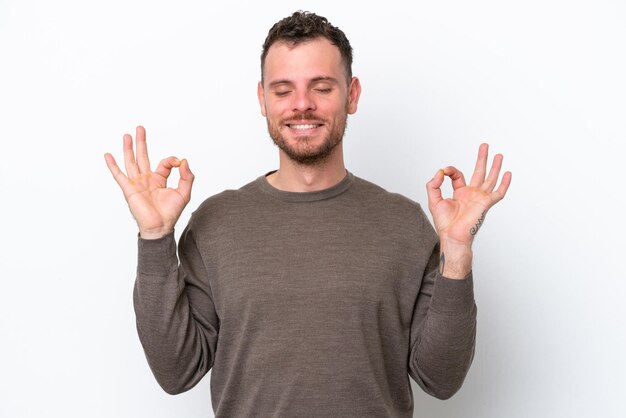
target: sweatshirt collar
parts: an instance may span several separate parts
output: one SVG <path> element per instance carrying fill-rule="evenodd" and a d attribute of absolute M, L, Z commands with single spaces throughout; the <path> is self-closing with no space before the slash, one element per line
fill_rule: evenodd
<path fill-rule="evenodd" d="M 340 182 L 328 188 L 316 191 L 308 192 L 293 192 L 280 190 L 271 185 L 268 181 L 266 177 L 277 170 L 273 170 L 258 178 L 257 182 L 260 188 L 263 192 L 267 193 L 280 200 L 288 202 L 310 202 L 324 200 L 332 198 L 344 192 L 350 187 L 354 180 L 353 174 L 346 170 L 346 174 Z"/>

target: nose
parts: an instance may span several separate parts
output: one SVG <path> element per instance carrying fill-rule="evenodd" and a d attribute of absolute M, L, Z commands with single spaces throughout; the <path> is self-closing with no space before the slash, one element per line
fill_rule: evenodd
<path fill-rule="evenodd" d="M 307 90 L 303 91 L 297 92 L 293 96 L 293 101 L 292 105 L 293 111 L 304 112 L 308 111 L 312 111 L 316 109 L 316 106 L 311 93 Z"/>

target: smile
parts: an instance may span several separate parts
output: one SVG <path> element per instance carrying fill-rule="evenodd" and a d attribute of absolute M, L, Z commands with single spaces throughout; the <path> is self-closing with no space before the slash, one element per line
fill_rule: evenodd
<path fill-rule="evenodd" d="M 300 130 L 304 130 L 317 128 L 322 125 L 316 124 L 288 124 L 287 126 L 292 129 Z"/>

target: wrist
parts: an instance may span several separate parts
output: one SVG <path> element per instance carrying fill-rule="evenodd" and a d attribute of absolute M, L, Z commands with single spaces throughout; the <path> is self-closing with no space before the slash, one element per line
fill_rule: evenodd
<path fill-rule="evenodd" d="M 160 228 L 158 229 L 143 230 L 141 229 L 139 230 L 139 234 L 140 238 L 147 240 L 154 240 L 162 238 L 167 235 L 169 234 L 174 230 L 171 228 Z"/>
<path fill-rule="evenodd" d="M 465 279 L 471 271 L 472 267 L 473 253 L 471 248 L 471 244 L 463 244 L 453 243 L 446 240 L 440 240 L 440 272 L 444 277 L 452 279 Z"/>

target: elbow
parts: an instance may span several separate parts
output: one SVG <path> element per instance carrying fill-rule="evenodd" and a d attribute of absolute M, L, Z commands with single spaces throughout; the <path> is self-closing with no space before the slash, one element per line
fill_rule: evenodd
<path fill-rule="evenodd" d="M 171 386 L 161 385 L 161 387 L 167 394 L 172 395 L 177 395 L 185 392 L 189 389 L 179 386 Z"/>
<path fill-rule="evenodd" d="M 183 393 L 187 391 L 193 387 L 193 385 L 185 384 L 184 382 L 170 378 L 159 377 L 155 375 L 156 380 L 159 385 L 167 394 L 172 395 L 177 395 Z"/>
<path fill-rule="evenodd" d="M 429 395 L 441 400 L 447 400 L 454 396 L 461 388 L 463 383 L 464 378 L 456 379 L 450 379 L 435 381 L 426 378 L 422 378 L 418 383 L 424 391 Z"/>
<path fill-rule="evenodd" d="M 455 373 L 452 373 L 446 376 L 441 377 L 435 381 L 431 380 L 429 382 L 430 384 L 427 392 L 434 397 L 441 400 L 447 400 L 454 396 L 462 387 L 466 377 L 469 367 L 469 363 L 467 367 L 463 368 Z"/>
<path fill-rule="evenodd" d="M 454 386 L 444 386 L 436 388 L 436 390 L 431 390 L 430 395 L 440 400 L 448 400 L 457 393 L 463 385 L 459 384 Z"/>
<path fill-rule="evenodd" d="M 422 389 L 427 394 L 441 400 L 447 400 L 454 396 L 461 388 L 465 379 L 467 369 L 458 370 L 453 373 L 441 373 L 441 369 L 430 370 L 430 373 L 414 368 L 409 373 Z"/>
<path fill-rule="evenodd" d="M 188 390 L 188 388 L 185 388 L 185 385 L 172 379 L 168 379 L 156 376 L 155 374 L 156 381 L 162 389 L 165 392 L 170 395 L 177 395 L 182 393 Z"/>
<path fill-rule="evenodd" d="M 165 392 L 171 395 L 178 395 L 191 389 L 203 378 L 213 365 L 214 350 L 201 339 L 200 344 L 186 343 L 157 344 L 149 345 L 142 340 L 149 366 L 156 381 Z"/>
<path fill-rule="evenodd" d="M 176 361 L 167 362 L 166 368 L 162 364 L 160 368 L 155 364 L 150 364 L 154 377 L 161 388 L 167 393 L 171 395 L 177 395 L 185 392 L 193 388 L 206 374 L 211 369 L 212 363 L 211 357 L 207 357 L 200 355 L 193 359 L 177 357 Z"/>

